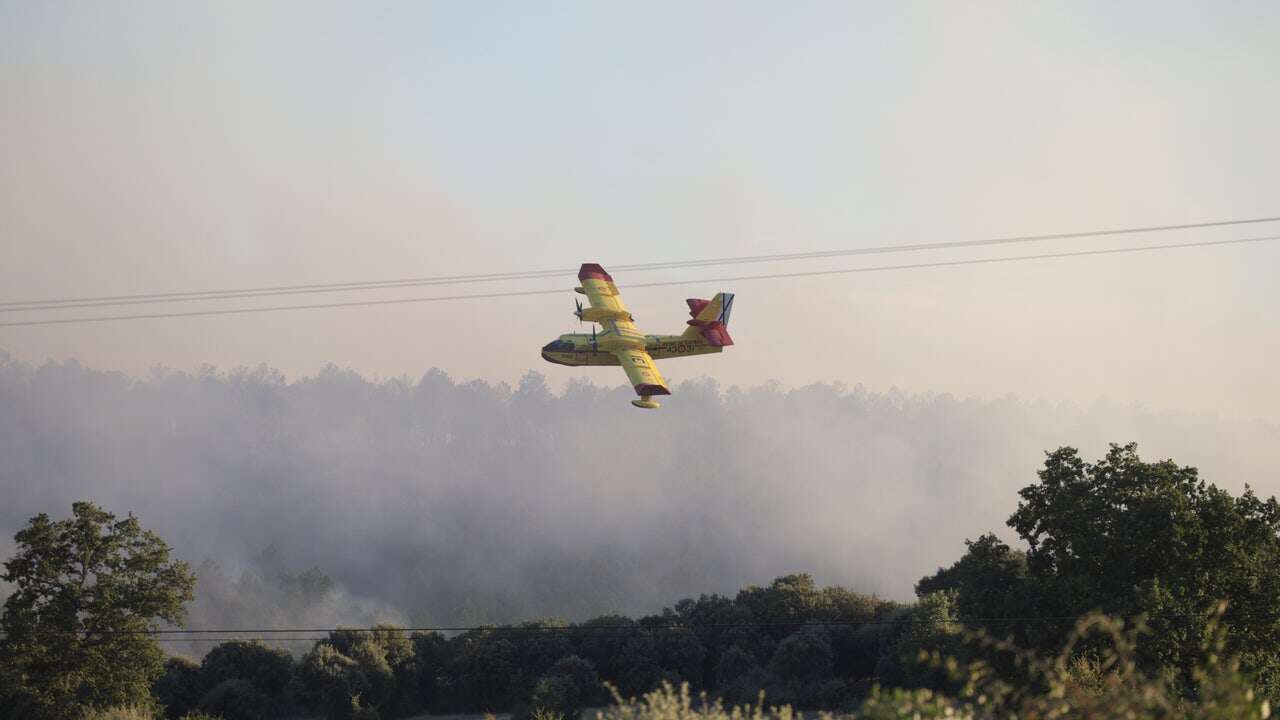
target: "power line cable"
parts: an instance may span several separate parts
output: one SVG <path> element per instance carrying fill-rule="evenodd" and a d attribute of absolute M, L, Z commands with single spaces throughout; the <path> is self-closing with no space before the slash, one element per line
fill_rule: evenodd
<path fill-rule="evenodd" d="M 254 287 L 233 289 L 67 298 L 0 302 L 0 312 L 12 312 L 213 300 L 416 287 L 465 283 L 500 282 L 557 277 L 576 272 L 577 268 L 541 270 L 346 282 Z M 848 249 L 727 257 L 682 261 L 657 262 L 610 266 L 617 272 L 634 272 L 740 264 L 777 262 L 902 252 L 964 248 L 1055 240 L 1147 233 L 1276 222 L 1280 220 L 1278 216 L 1167 225 L 1144 226 L 1086 231 L 1014 236 L 973 240 L 880 246 Z"/>
<path fill-rule="evenodd" d="M 624 285 L 624 290 L 712 283 L 765 280 L 963 266 L 1129 253 L 1188 248 L 1235 245 L 1280 240 L 1280 235 L 1258 237 L 1142 246 L 1016 256 L 827 270 L 820 270 L 653 282 Z M 274 306 L 143 314 L 78 317 L 13 321 L 0 323 L 0 327 L 18 327 L 119 321 L 264 313 L 270 312 L 388 305 L 518 297 L 565 293 L 563 288 L 456 295 Z"/>

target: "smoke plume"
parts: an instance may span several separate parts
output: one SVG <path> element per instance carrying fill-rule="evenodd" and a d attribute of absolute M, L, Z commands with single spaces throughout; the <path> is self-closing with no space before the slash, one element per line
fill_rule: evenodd
<path fill-rule="evenodd" d="M 498 622 L 549 616 L 579 619 L 609 611 L 648 613 L 685 596 L 733 590 L 794 571 L 895 599 L 909 599 L 915 579 L 960 556 L 963 540 L 991 529 L 1009 537 L 1003 523 L 1049 448 L 1072 444 L 1094 458 L 1111 442 L 1139 441 L 1142 454 L 1199 466 L 1209 480 L 1237 492 L 1248 482 L 1264 496 L 1277 492 L 1278 427 L 1099 404 L 1083 407 L 1006 398 L 974 399 L 838 386 L 722 388 L 709 380 L 681 384 L 657 413 L 629 407 L 630 390 L 574 382 L 557 395 L 533 372 L 514 387 L 453 379 L 434 369 L 419 377 L 374 381 L 338 367 L 292 381 L 267 367 L 188 373 L 157 370 L 144 379 L 85 368 L 73 362 L 36 367 L 8 360 L 0 368 L 0 550 L 11 551 L 10 537 L 36 512 L 64 518 L 75 500 L 91 500 L 118 514 L 133 513 L 195 567 L 201 579 L 189 626 L 244 628 L 394 621 L 418 625 Z"/>

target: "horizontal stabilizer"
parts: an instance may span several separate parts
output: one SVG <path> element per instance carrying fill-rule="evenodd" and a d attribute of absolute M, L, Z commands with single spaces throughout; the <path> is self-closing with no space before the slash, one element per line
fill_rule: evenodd
<path fill-rule="evenodd" d="M 734 293 L 722 292 L 716 294 L 712 300 L 698 299 L 686 299 L 693 319 L 688 321 L 690 328 L 685 334 L 701 335 L 712 347 L 721 347 L 733 345 L 733 341 L 727 330 L 734 297 Z"/>
<path fill-rule="evenodd" d="M 716 347 L 732 346 L 734 343 L 725 326 L 721 323 L 717 322 L 713 322 L 704 327 L 700 328 L 701 334 L 711 346 Z"/>

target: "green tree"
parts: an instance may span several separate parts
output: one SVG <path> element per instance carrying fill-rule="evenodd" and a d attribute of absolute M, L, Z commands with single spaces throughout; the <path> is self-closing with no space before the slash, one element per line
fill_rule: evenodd
<path fill-rule="evenodd" d="M 203 689 L 200 679 L 200 664 L 186 657 L 175 656 L 165 659 L 164 672 L 154 683 L 151 691 L 163 708 L 165 719 L 176 720 L 185 716 L 191 711 L 197 708 Z"/>
<path fill-rule="evenodd" d="M 820 625 L 810 625 L 788 636 L 778 645 L 770 664 L 770 669 L 775 676 L 785 681 L 803 683 L 829 679 L 832 675 L 834 659 L 834 652 L 831 646 L 829 633 L 826 628 Z"/>
<path fill-rule="evenodd" d="M 415 632 L 410 639 L 412 656 L 397 668 L 397 686 L 401 696 L 399 711 L 405 716 L 422 709 L 442 709 L 445 699 L 442 686 L 445 673 L 450 664 L 451 646 L 447 638 L 437 632 Z"/>
<path fill-rule="evenodd" d="M 637 623 L 631 618 L 617 614 L 609 614 L 593 618 L 579 624 L 572 631 L 572 638 L 578 649 L 578 654 L 593 663 L 601 678 L 616 684 L 622 672 L 625 658 L 623 651 L 623 640 L 637 632 Z"/>
<path fill-rule="evenodd" d="M 74 503 L 72 518 L 56 521 L 41 513 L 14 537 L 18 553 L 5 563 L 2 579 L 15 587 L 5 603 L 0 628 L 8 636 L 0 652 L 0 665 L 5 667 L 10 704 L 22 709 L 22 717 L 60 719 L 76 716 L 86 709 L 152 702 L 150 685 L 164 673 L 164 656 L 151 634 L 161 621 L 180 624 L 195 581 L 187 564 L 171 559 L 169 547 L 154 533 L 143 530 L 134 516 L 121 520 L 89 502 Z"/>
<path fill-rule="evenodd" d="M 244 678 L 233 678 L 222 681 L 203 695 L 199 705 L 200 711 L 226 720 L 266 720 L 269 698 L 249 680 Z"/>
<path fill-rule="evenodd" d="M 706 652 L 702 643 L 696 634 L 687 628 L 659 628 L 654 630 L 655 643 L 662 666 L 668 673 L 673 684 L 687 682 L 696 689 L 702 688 Z"/>
<path fill-rule="evenodd" d="M 295 679 L 298 695 L 308 706 L 324 713 L 326 717 L 341 720 L 352 717 L 355 711 L 361 707 L 360 699 L 369 693 L 370 682 L 357 661 L 341 653 L 328 641 L 319 641 L 298 665 Z"/>
<path fill-rule="evenodd" d="M 745 676 L 753 670 L 758 669 L 758 665 L 752 654 L 735 645 L 728 648 L 720 657 L 716 665 L 714 673 L 715 684 L 717 688 L 726 688 L 732 683 Z"/>
<path fill-rule="evenodd" d="M 1012 634 L 1020 643 L 1050 644 L 1067 625 L 1063 623 L 1056 627 L 1046 628 L 1040 623 L 1011 623 L 1006 618 L 1023 618 L 1036 615 L 1038 603 L 1037 590 L 1028 573 L 1026 553 L 1011 548 L 990 532 L 974 540 L 966 540 L 967 553 L 949 568 L 940 568 L 934 575 L 921 579 L 915 587 L 917 595 L 922 598 L 934 593 L 946 592 L 955 598 L 955 613 L 974 626 L 983 628 L 1000 638 Z"/>
<path fill-rule="evenodd" d="M 362 705 L 379 709 L 384 708 L 395 692 L 395 673 L 387 658 L 386 650 L 374 638 L 364 637 L 351 648 L 349 657 L 355 661 L 369 683 L 368 691 L 360 697 Z"/>
<path fill-rule="evenodd" d="M 210 689 L 227 680 L 240 678 L 248 680 L 265 695 L 282 695 L 286 690 L 291 680 L 293 660 L 291 655 L 283 649 L 269 647 L 258 640 L 237 640 L 222 643 L 211 649 L 202 660 L 200 674 L 203 688 Z"/>
<path fill-rule="evenodd" d="M 452 658 L 448 672 L 452 676 L 454 697 L 458 709 L 469 712 L 507 709 L 523 698 L 518 697 L 516 681 L 519 673 L 515 661 L 515 646 L 511 641 L 495 633 L 494 629 L 486 628 L 465 633 L 456 639 L 458 651 Z"/>
<path fill-rule="evenodd" d="M 845 693 L 844 684 L 833 676 L 835 656 L 829 629 L 821 624 L 810 624 L 789 635 L 779 643 L 769 664 L 769 672 L 773 681 L 770 696 L 776 701 L 796 703 L 806 706 L 829 705 L 840 701 Z"/>
<path fill-rule="evenodd" d="M 770 627 L 776 638 L 780 640 L 795 631 L 808 620 L 828 619 L 831 614 L 829 600 L 817 587 L 812 577 L 807 574 L 796 574 L 777 578 L 768 587 L 751 586 L 740 591 L 735 600 L 735 604 L 749 608 L 754 619 Z"/>
<path fill-rule="evenodd" d="M 535 708 L 560 714 L 567 720 L 573 720 L 578 717 L 583 707 L 598 697 L 601 684 L 595 669 L 591 662 L 575 655 L 570 655 L 555 662 L 539 679 L 534 687 L 531 704 Z"/>
<path fill-rule="evenodd" d="M 1196 468 L 1180 466 L 1169 460 L 1145 463 L 1132 445 L 1112 445 L 1106 456 L 1094 464 L 1081 459 L 1076 449 L 1065 447 L 1048 454 L 1038 482 L 1020 490 L 1021 501 L 1008 522 L 1029 546 L 1024 559 L 987 536 L 969 545 L 969 552 L 954 566 L 920 582 L 919 590 L 955 590 L 960 617 L 1033 617 L 1029 623 L 1001 623 L 1001 635 L 1011 632 L 1040 650 L 1058 646 L 1070 629 L 1069 623 L 1049 619 L 1078 616 L 1095 610 L 1122 617 L 1146 616 L 1150 631 L 1139 642 L 1136 658 L 1149 671 L 1166 668 L 1180 672 L 1183 687 L 1192 687 L 1191 669 L 1201 657 L 1208 615 L 1221 599 L 1230 604 L 1222 620 L 1229 652 L 1239 657 L 1271 697 L 1280 697 L 1280 627 L 1273 610 L 1280 605 L 1280 507 L 1275 498 L 1261 500 L 1249 489 L 1237 497 L 1201 479 Z"/>
<path fill-rule="evenodd" d="M 877 680 L 886 685 L 908 688 L 920 687 L 949 688 L 947 673 L 921 660 L 921 654 L 928 652 L 963 658 L 966 648 L 960 636 L 953 608 L 953 595 L 942 592 L 934 592 L 921 597 L 917 604 L 896 617 L 887 635 L 888 641 L 883 648 L 875 673 Z"/>
<path fill-rule="evenodd" d="M 1072 447 L 1049 454 L 1038 483 L 1021 490 L 1022 501 L 1009 522 L 1028 543 L 1027 566 L 1042 586 L 1041 600 L 1056 601 L 1058 613 L 1080 614 L 1094 610 L 1120 615 L 1147 614 L 1153 631 L 1139 646 L 1139 658 L 1150 667 L 1177 667 L 1188 673 L 1200 650 L 1208 614 L 1218 601 L 1226 599 L 1231 605 L 1224 622 L 1231 651 L 1242 654 L 1275 693 L 1278 667 L 1274 649 L 1280 642 L 1280 629 L 1273 616 L 1280 597 L 1280 507 L 1274 497 L 1262 502 L 1248 489 L 1238 498 L 1200 479 L 1197 469 L 1177 466 L 1173 461 L 1143 462 L 1133 445 L 1112 446 L 1106 457 L 1094 464 L 1084 463 Z"/>

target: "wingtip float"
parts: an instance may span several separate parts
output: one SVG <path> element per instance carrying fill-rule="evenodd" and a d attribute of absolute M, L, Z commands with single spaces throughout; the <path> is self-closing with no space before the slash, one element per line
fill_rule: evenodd
<path fill-rule="evenodd" d="M 631 402 L 635 407 L 654 410 L 660 406 L 653 397 L 671 394 L 656 365 L 656 360 L 722 352 L 724 348 L 734 344 L 728 330 L 734 295 L 726 292 L 717 293 L 712 299 L 686 299 L 691 319 L 683 333 L 676 335 L 648 335 L 637 329 L 632 315 L 626 308 L 611 275 L 599 264 L 587 263 L 582 265 L 578 275 L 580 286 L 574 290 L 588 298 L 588 306 L 584 308 L 581 301 L 577 301 L 575 315 L 581 321 L 593 322 L 592 333 L 564 334 L 542 348 L 542 357 L 549 362 L 570 366 L 621 366 L 639 397 Z M 602 329 L 597 333 L 594 324 L 599 324 Z"/>

